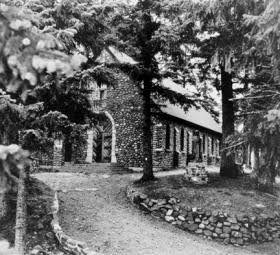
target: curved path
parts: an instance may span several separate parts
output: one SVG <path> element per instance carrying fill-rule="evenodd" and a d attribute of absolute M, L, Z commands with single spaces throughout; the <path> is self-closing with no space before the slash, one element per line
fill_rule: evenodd
<path fill-rule="evenodd" d="M 267 254 L 272 255 L 280 254 L 278 250 L 270 243 L 260 246 L 239 247 L 227 246 L 195 236 L 178 229 L 171 225 L 145 214 L 134 207 L 125 197 L 125 188 L 128 183 L 134 179 L 139 178 L 138 174 L 117 175 L 95 174 L 88 175 L 69 173 L 42 173 L 35 176 L 54 188 L 60 190 L 59 196 L 61 202 L 60 207 L 61 225 L 66 233 L 76 239 L 86 242 L 91 248 L 104 254 L 119 255 L 238 255 Z"/>

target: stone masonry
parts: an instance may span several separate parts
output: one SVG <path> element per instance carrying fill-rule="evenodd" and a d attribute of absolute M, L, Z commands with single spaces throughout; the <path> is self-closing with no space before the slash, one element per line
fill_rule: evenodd
<path fill-rule="evenodd" d="M 154 199 L 138 191 L 136 187 L 129 186 L 127 189 L 127 197 L 141 209 L 149 213 L 156 218 L 160 218 L 167 222 L 184 230 L 201 236 L 221 242 L 238 246 L 246 245 L 252 243 L 260 243 L 272 241 L 280 237 L 280 216 L 278 212 L 276 212 L 272 215 L 261 214 L 258 217 L 246 215 L 239 216 L 231 215 L 221 212 L 213 212 L 206 209 L 208 208 L 189 207 L 185 208 L 180 206 L 180 201 L 174 197 L 172 197 L 161 199 Z"/>
<path fill-rule="evenodd" d="M 118 86 L 109 88 L 104 85 L 99 88 L 95 82 L 89 91 L 94 110 L 94 104 L 98 105 L 98 111 L 107 117 L 106 114 L 112 118 L 110 122 L 114 121 L 114 129 L 112 129 L 116 138 L 111 146 L 116 145 L 110 150 L 115 152 L 111 159 L 114 158 L 118 164 L 127 167 L 143 167 L 142 159 L 143 151 L 142 144 L 143 126 L 143 112 L 140 88 L 130 77 L 119 70 L 116 70 L 118 82 Z M 155 169 L 162 170 L 176 168 L 185 168 L 190 161 L 200 161 L 210 164 L 216 164 L 219 160 L 219 147 L 220 135 L 212 132 L 208 130 L 168 115 L 154 115 L 152 119 L 153 125 L 153 165 Z M 92 133 L 92 129 L 85 132 L 84 137 L 87 142 L 81 145 L 72 144 L 72 157 L 71 162 L 78 163 L 88 163 L 95 162 L 98 152 L 96 127 Z M 65 155 L 64 148 L 58 149 L 54 145 L 53 158 L 49 160 L 54 165 L 59 166 L 63 164 Z M 200 142 L 194 140 L 198 131 Z M 169 129 L 169 137 L 166 130 Z"/>

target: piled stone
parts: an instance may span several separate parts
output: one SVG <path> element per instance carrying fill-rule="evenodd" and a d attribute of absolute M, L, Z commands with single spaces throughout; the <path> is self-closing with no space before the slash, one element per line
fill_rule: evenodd
<path fill-rule="evenodd" d="M 151 199 L 147 196 L 139 192 L 132 187 L 128 187 L 127 192 L 127 196 L 133 203 L 138 204 L 141 209 L 151 213 L 152 217 L 160 218 L 186 231 L 201 235 L 208 239 L 213 239 L 226 244 L 230 244 L 240 246 L 252 243 L 261 243 L 275 240 L 275 239 L 280 237 L 280 218 L 278 213 L 269 216 L 267 215 L 260 215 L 259 217 L 247 216 L 235 216 L 220 212 L 213 212 L 195 207 L 191 207 L 183 208 L 179 205 L 180 201 L 174 197 L 162 199 Z"/>
<path fill-rule="evenodd" d="M 60 226 L 59 222 L 59 218 L 58 214 L 59 210 L 59 202 L 57 193 L 56 191 L 54 197 L 53 201 L 52 212 L 53 219 L 51 223 L 52 229 L 54 234 L 62 249 L 70 253 L 70 254 L 79 255 L 100 255 L 102 254 L 91 250 L 86 244 L 86 243 L 73 239 L 69 236 L 65 234 Z M 34 255 L 39 255 L 42 253 L 34 253 Z"/>
<path fill-rule="evenodd" d="M 207 170 L 206 172 L 205 165 L 201 164 L 195 164 L 189 163 L 189 164 L 186 170 L 185 177 L 189 182 L 196 184 L 207 184 L 209 180 Z"/>

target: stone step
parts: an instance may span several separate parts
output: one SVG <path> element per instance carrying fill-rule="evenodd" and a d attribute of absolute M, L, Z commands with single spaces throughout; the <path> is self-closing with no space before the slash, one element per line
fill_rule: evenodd
<path fill-rule="evenodd" d="M 76 168 L 85 169 L 122 169 L 126 167 L 119 167 L 111 166 L 113 167 L 105 166 L 107 167 L 97 166 L 98 167 L 94 166 L 83 166 L 85 167 L 81 166 L 63 166 L 60 168 L 78 169 Z"/>
<path fill-rule="evenodd" d="M 117 172 L 126 171 L 130 170 L 128 168 L 116 169 L 91 169 L 75 168 L 58 168 L 59 171 L 76 172 L 84 171 L 89 172 Z"/>
<path fill-rule="evenodd" d="M 82 164 L 77 164 L 69 163 L 65 163 L 64 166 L 97 166 L 108 167 L 106 166 L 113 167 L 122 167 L 122 166 L 116 163 L 98 163 Z"/>
<path fill-rule="evenodd" d="M 59 171 L 64 172 L 62 171 L 69 172 L 89 172 L 87 173 L 96 172 L 105 172 L 118 173 L 122 173 L 133 172 L 126 167 L 124 167 L 116 163 L 101 163 L 81 164 L 74 164 L 66 162 L 64 165 L 58 168 Z"/>

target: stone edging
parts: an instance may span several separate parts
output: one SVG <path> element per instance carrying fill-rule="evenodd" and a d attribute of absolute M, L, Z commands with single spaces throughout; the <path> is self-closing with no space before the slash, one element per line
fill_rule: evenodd
<path fill-rule="evenodd" d="M 55 191 L 54 196 L 52 208 L 52 213 L 53 219 L 51 223 L 52 229 L 59 243 L 63 249 L 75 255 L 101 255 L 101 254 L 94 251 L 92 251 L 87 247 L 86 243 L 75 240 L 65 234 L 60 226 L 59 222 L 59 218 L 58 214 L 59 210 L 59 203 L 57 191 Z"/>
<path fill-rule="evenodd" d="M 280 237 L 280 217 L 278 213 L 271 215 L 261 215 L 257 217 L 247 216 L 238 217 L 219 212 L 218 213 L 205 210 L 201 208 L 183 208 L 179 206 L 180 201 L 174 197 L 167 199 L 152 199 L 137 190 L 137 188 L 131 185 L 127 187 L 126 194 L 129 200 L 133 203 L 139 206 L 140 209 L 150 213 L 153 217 L 164 219 L 165 221 L 177 226 L 177 227 L 189 232 L 204 236 L 205 238 L 217 240 L 225 244 L 230 244 L 238 246 L 256 243 L 268 242 Z"/>

